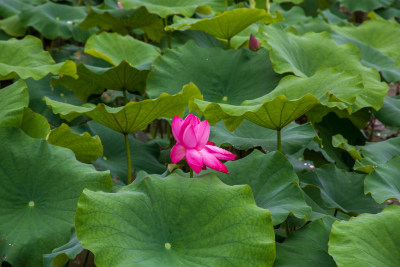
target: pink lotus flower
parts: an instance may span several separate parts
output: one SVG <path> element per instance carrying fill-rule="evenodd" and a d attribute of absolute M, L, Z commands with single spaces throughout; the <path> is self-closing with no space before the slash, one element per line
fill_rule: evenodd
<path fill-rule="evenodd" d="M 172 132 L 177 142 L 171 150 L 171 159 L 173 163 L 177 163 L 185 157 L 188 164 L 197 175 L 202 169 L 206 169 L 206 166 L 212 169 L 225 173 L 229 173 L 225 165 L 218 160 L 233 160 L 237 156 L 221 148 L 216 147 L 214 143 L 208 141 L 210 130 L 209 122 L 205 121 L 200 122 L 199 117 L 189 114 L 184 121 L 181 117 L 174 117 L 172 123 Z"/>
<path fill-rule="evenodd" d="M 250 36 L 249 43 L 249 49 L 253 51 L 255 51 L 259 50 L 260 46 L 260 45 L 256 38 L 251 34 Z"/>

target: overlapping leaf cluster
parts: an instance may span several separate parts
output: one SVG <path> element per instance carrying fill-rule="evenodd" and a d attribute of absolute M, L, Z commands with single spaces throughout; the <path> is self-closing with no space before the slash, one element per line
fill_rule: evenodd
<path fill-rule="evenodd" d="M 72 266 L 72 259 L 93 253 L 96 266 L 346 266 L 350 265 L 399 266 L 400 229 L 395 225 L 400 216 L 400 183 L 398 179 L 400 159 L 399 123 L 400 39 L 400 4 L 398 0 L 339 1 L 283 0 L 268 1 L 182 0 L 167 1 L 155 0 L 77 0 L 57 1 L 0 0 L 0 152 L 0 266 Z M 195 113 L 212 124 L 210 140 L 238 154 L 238 160 L 226 164 L 230 175 L 207 170 L 191 180 L 184 165 L 170 165 L 169 152 L 173 144 L 170 127 L 170 118 Z M 256 37 L 260 45 L 259 51 L 248 50 L 250 33 Z"/>

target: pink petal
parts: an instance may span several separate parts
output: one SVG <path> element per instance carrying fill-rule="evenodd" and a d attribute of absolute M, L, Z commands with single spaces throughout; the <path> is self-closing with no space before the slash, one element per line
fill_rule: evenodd
<path fill-rule="evenodd" d="M 203 161 L 202 156 L 199 151 L 198 151 L 195 149 L 187 149 L 186 152 L 186 159 L 188 163 L 188 164 L 193 170 L 197 175 L 201 170 L 203 166 Z"/>
<path fill-rule="evenodd" d="M 184 148 L 190 149 L 195 148 L 197 144 L 197 141 L 193 126 L 192 125 L 188 125 L 183 134 L 183 140 L 182 138 L 183 143 L 182 144 L 186 147 Z"/>
<path fill-rule="evenodd" d="M 251 34 L 250 36 L 249 43 L 249 49 L 253 51 L 257 51 L 260 47 L 260 45 L 257 39 Z"/>
<path fill-rule="evenodd" d="M 214 155 L 210 153 L 205 150 L 203 150 L 200 152 L 203 160 L 203 163 L 208 167 L 217 171 L 225 173 L 229 173 L 225 165 L 217 159 Z"/>
<path fill-rule="evenodd" d="M 182 128 L 182 126 L 184 122 L 182 118 L 175 116 L 172 121 L 172 126 L 171 124 L 172 132 L 174 137 L 177 141 L 178 143 L 182 143 L 182 136 L 180 136 L 180 132 Z"/>
<path fill-rule="evenodd" d="M 178 141 L 182 143 L 183 143 L 183 136 L 184 133 L 186 129 L 189 125 L 193 125 L 194 126 L 201 122 L 199 120 L 195 115 L 189 114 L 185 119 L 183 122 L 180 126 L 179 133 L 177 133 L 179 139 L 178 139 L 175 137 L 177 141 L 180 140 L 182 140 L 182 141 Z"/>
<path fill-rule="evenodd" d="M 236 156 L 230 152 L 221 148 L 214 146 L 206 145 L 205 148 L 208 152 L 213 154 L 217 159 L 226 160 L 234 160 Z"/>
<path fill-rule="evenodd" d="M 195 135 L 196 133 L 197 144 L 196 149 L 200 150 L 207 144 L 210 133 L 210 127 L 208 121 L 204 121 L 194 127 Z"/>
<path fill-rule="evenodd" d="M 209 141 L 205 144 L 208 145 L 215 146 L 215 143 L 214 143 L 210 141 Z"/>
<path fill-rule="evenodd" d="M 172 163 L 176 164 L 177 163 L 181 160 L 182 160 L 185 155 L 186 150 L 184 146 L 180 144 L 177 144 L 173 146 L 171 150 L 170 155 Z"/>

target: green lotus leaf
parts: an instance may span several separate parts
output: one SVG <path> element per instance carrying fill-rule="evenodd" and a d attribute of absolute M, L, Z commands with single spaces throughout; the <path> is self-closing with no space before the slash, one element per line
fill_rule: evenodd
<path fill-rule="evenodd" d="M 356 96 L 363 92 L 363 86 L 361 77 L 346 71 L 342 72 L 332 68 L 327 69 L 322 69 L 318 71 L 310 77 L 298 77 L 290 75 L 287 76 L 282 79 L 279 84 L 271 93 L 256 99 L 246 101 L 242 104 L 249 105 L 259 104 L 272 99 L 283 94 L 290 99 L 298 99 L 304 96 L 306 93 L 311 94 L 320 101 L 322 105 L 329 107 L 335 107 L 341 109 L 347 109 L 351 114 L 351 109 L 350 105 L 356 101 Z"/>
<path fill-rule="evenodd" d="M 384 141 L 378 142 L 369 142 L 365 144 L 365 146 L 360 147 L 360 151 L 363 157 L 374 163 L 373 165 L 377 165 L 380 163 L 386 162 L 395 156 L 400 156 L 400 136 L 395 138 L 391 138 Z"/>
<path fill-rule="evenodd" d="M 25 106 L 24 110 L 20 128 L 27 134 L 32 137 L 45 139 L 50 132 L 51 131 L 49 123 L 45 117 L 40 114 L 33 112 L 30 108 L 26 107 Z"/>
<path fill-rule="evenodd" d="M 102 141 L 103 149 L 103 156 L 91 163 L 99 170 L 110 170 L 111 176 L 114 182 L 118 184 L 122 182 L 126 184 L 127 179 L 126 162 L 126 153 L 124 139 L 122 135 L 94 121 L 90 121 L 85 125 L 78 128 L 74 126 L 74 131 L 79 132 L 88 132 L 92 135 L 98 135 Z M 152 174 L 163 174 L 166 170 L 166 166 L 159 161 L 160 153 L 160 146 L 154 141 L 149 141 L 144 143 L 135 138 L 133 134 L 128 135 L 130 147 L 132 170 L 136 170 L 136 174 L 142 170 Z"/>
<path fill-rule="evenodd" d="M 92 7 L 86 17 L 79 25 L 80 28 L 87 30 L 93 27 L 99 27 L 103 30 L 109 30 L 124 35 L 131 34 L 134 29 L 140 28 L 146 33 L 149 38 L 158 41 L 165 35 L 163 22 L 157 15 L 149 13 L 145 7 L 140 7 L 136 9 L 129 9 L 131 10 L 122 9 L 106 10 Z"/>
<path fill-rule="evenodd" d="M 343 0 L 339 0 L 339 2 L 351 12 L 356 11 L 362 11 L 367 12 L 383 7 L 387 7 L 391 5 L 395 0 L 365 0 L 361 1 Z"/>
<path fill-rule="evenodd" d="M 52 78 L 51 84 L 54 87 L 61 85 L 73 91 L 76 96 L 83 101 L 86 102 L 90 95 L 101 95 L 105 89 L 123 91 L 138 92 L 142 94 L 144 93 L 146 80 L 148 76 L 149 70 L 140 70 L 132 66 L 124 60 L 118 66 L 107 68 L 103 68 L 90 66 L 80 63 L 77 66 L 77 73 L 80 78 L 77 79 L 67 76 L 56 78 Z"/>
<path fill-rule="evenodd" d="M 309 221 L 313 221 L 329 216 L 327 217 L 335 218 L 334 215 L 334 211 L 326 206 L 323 199 L 321 197 L 320 191 L 318 188 L 312 187 L 304 187 L 306 188 L 302 188 L 303 192 L 303 195 L 306 202 L 312 209 L 311 215 L 309 219 Z"/>
<path fill-rule="evenodd" d="M 380 121 L 386 125 L 389 126 L 396 127 L 400 128 L 400 122 L 398 119 L 400 115 L 400 96 L 390 97 L 389 96 L 385 98 L 384 103 L 381 109 L 375 112 L 374 113 L 375 117 Z"/>
<path fill-rule="evenodd" d="M 158 15 L 163 18 L 166 18 L 170 15 L 179 14 L 187 17 L 191 17 L 196 11 L 201 11 L 204 13 L 211 13 L 211 8 L 215 11 L 220 11 L 225 10 L 226 6 L 225 1 L 221 0 L 162 0 L 121 0 L 122 5 L 126 9 L 137 8 L 143 6 L 150 12 Z"/>
<path fill-rule="evenodd" d="M 390 160 L 385 163 L 380 164 L 366 177 L 365 182 L 365 194 L 371 194 L 374 199 L 379 203 L 382 203 L 389 199 L 395 199 L 400 200 L 400 182 L 398 178 L 400 158 L 400 156 L 395 156 Z"/>
<path fill-rule="evenodd" d="M 310 94 L 307 94 L 298 100 L 289 100 L 286 96 L 282 95 L 258 105 L 245 105 L 237 106 L 225 104 L 212 103 L 196 99 L 192 99 L 189 104 L 190 110 L 195 110 L 204 115 L 211 125 L 215 125 L 218 121 L 223 120 L 226 127 L 229 131 L 232 131 L 241 124 L 244 118 L 260 126 L 278 131 L 305 113 L 315 105 L 320 103 L 315 97 Z"/>
<path fill-rule="evenodd" d="M 281 3 L 285 3 L 289 2 L 295 4 L 299 4 L 303 2 L 305 0 L 275 0 L 274 3 L 281 4 Z"/>
<path fill-rule="evenodd" d="M 39 80 L 35 80 L 31 78 L 25 80 L 28 87 L 29 97 L 29 107 L 36 113 L 43 115 L 48 121 L 52 126 L 56 127 L 60 126 L 63 121 L 60 117 L 52 112 L 47 106 L 43 99 L 44 96 L 50 97 L 55 100 L 76 105 L 80 105 L 84 103 L 78 99 L 77 99 L 73 92 L 61 86 L 51 87 L 50 83 L 51 75 L 48 75 L 43 78 Z"/>
<path fill-rule="evenodd" d="M 212 18 L 206 18 L 199 20 L 194 21 L 190 24 L 184 23 L 180 23 L 173 27 L 166 27 L 167 30 L 179 30 L 183 28 L 193 30 L 199 30 L 207 33 L 217 38 L 221 39 L 228 40 L 228 44 L 231 38 L 252 24 L 260 20 L 268 24 L 283 20 L 282 16 L 278 12 L 274 18 L 263 9 L 238 8 L 228 11 L 226 11 Z"/>
<path fill-rule="evenodd" d="M 72 38 L 77 41 L 82 42 L 86 41 L 94 31 L 84 31 L 78 27 L 78 23 L 84 19 L 87 12 L 85 7 L 72 6 L 61 4 L 57 4 L 49 1 L 44 4 L 22 11 L 19 16 L 20 19 L 25 25 L 33 27 L 41 33 L 45 37 L 48 39 L 53 39 L 60 37 L 64 39 L 68 39 Z"/>
<path fill-rule="evenodd" d="M 207 101 L 213 101 L 234 104 L 240 104 L 243 100 L 260 96 L 273 89 L 281 77 L 272 70 L 272 66 L 265 61 L 267 54 L 265 50 L 254 53 L 248 50 L 233 50 L 225 51 L 218 48 L 199 48 L 191 42 L 179 48 L 167 51 L 165 55 L 154 62 L 154 67 L 149 77 L 148 84 L 148 94 L 152 97 L 156 97 L 166 90 L 170 93 L 176 93 L 183 84 L 192 81 L 198 85 L 204 97 Z M 179 79 L 172 73 L 187 73 Z M 200 62 L 193 61 L 200 55 L 204 59 Z M 225 66 L 231 66 L 236 68 L 236 72 L 230 68 Z M 242 94 L 244 89 L 247 94 Z M 185 58 L 185 62 L 181 61 Z"/>
<path fill-rule="evenodd" d="M 357 27 L 348 25 L 349 26 L 341 27 L 335 25 L 331 25 L 331 28 L 337 33 L 332 36 L 340 43 L 352 43 L 358 47 L 362 54 L 363 63 L 368 66 L 383 72 L 383 75 L 388 81 L 393 82 L 400 80 L 400 54 L 397 48 L 397 45 L 400 40 L 398 36 L 400 33 L 400 26 L 392 22 L 381 20 L 370 20 Z M 388 36 L 388 34 L 393 34 L 393 36 Z"/>
<path fill-rule="evenodd" d="M 385 208 L 380 214 L 363 214 L 357 217 L 353 217 L 348 221 L 335 222 L 332 226 L 331 233 L 329 239 L 329 253 L 334 259 L 338 266 L 384 266 L 393 267 L 397 266 L 400 261 L 400 232 L 398 226 L 398 222 L 400 219 L 400 206 L 392 205 Z"/>
<path fill-rule="evenodd" d="M 351 44 L 340 46 L 333 40 L 327 32 L 319 33 L 310 33 L 300 36 L 284 31 L 281 26 L 270 25 L 264 29 L 264 43 L 270 48 L 270 57 L 276 72 L 280 73 L 293 72 L 295 75 L 303 77 L 311 77 L 322 68 L 335 68 L 339 71 L 346 71 L 361 76 L 363 84 L 363 90 L 358 94 L 354 103 L 351 107 L 353 112 L 357 111 L 365 107 L 372 107 L 377 110 L 382 106 L 384 98 L 386 97 L 388 89 L 388 85 L 380 80 L 380 76 L 377 71 L 366 67 L 362 65 L 360 53 L 358 49 Z"/>
<path fill-rule="evenodd" d="M 24 107 L 28 106 L 29 98 L 26 83 L 22 80 L 18 80 L 18 81 L 0 90 L 0 126 L 19 127 L 21 123 L 23 116 L 24 111 Z"/>
<path fill-rule="evenodd" d="M 17 0 L 2 0 L 0 3 L 0 16 L 4 18 L 7 18 L 18 14 L 23 10 L 28 9 L 33 7 L 32 3 L 27 2 L 29 1 Z"/>
<path fill-rule="evenodd" d="M 70 260 L 75 259 L 75 257 L 83 251 L 82 245 L 81 245 L 76 236 L 75 229 L 71 235 L 70 240 L 65 244 L 53 250 L 52 253 L 43 255 L 43 266 L 46 267 L 63 266 Z"/>
<path fill-rule="evenodd" d="M 0 224 L 0 253 L 2 257 L 1 261 L 6 261 L 14 266 L 42 266 L 42 254 L 49 253 L 55 248 L 66 243 L 70 239 L 71 230 L 74 225 L 74 216 L 78 199 L 85 187 L 94 190 L 111 190 L 112 183 L 108 172 L 96 172 L 93 166 L 80 163 L 75 160 L 72 152 L 64 148 L 53 146 L 42 140 L 32 138 L 24 134 L 19 128 L 0 128 L 0 149 L 7 157 L 0 157 L 0 177 L 0 213 L 2 217 Z"/>
<path fill-rule="evenodd" d="M 277 225 L 285 221 L 290 213 L 299 219 L 306 220 L 310 217 L 311 209 L 305 202 L 301 191 L 298 184 L 299 180 L 290 163 L 281 152 L 273 152 L 265 154 L 255 149 L 250 155 L 242 159 L 225 163 L 228 169 L 230 174 L 216 173 L 223 182 L 229 185 L 235 185 L 248 184 L 252 189 L 256 203 L 260 208 L 268 209 L 271 213 L 273 224 Z M 250 174 L 249 170 L 256 170 Z"/>
<path fill-rule="evenodd" d="M 121 266 L 130 266 L 140 264 L 155 266 L 205 265 L 210 266 L 241 265 L 271 266 L 275 258 L 275 247 L 273 227 L 269 211 L 256 207 L 250 187 L 246 185 L 232 187 L 224 184 L 214 175 L 210 174 L 197 179 L 189 179 L 173 174 L 165 178 L 149 177 L 138 183 L 111 194 L 86 190 L 80 198 L 75 219 L 77 235 L 83 247 L 93 252 L 95 256 L 95 263 L 100 266 L 116 265 Z"/>
<path fill-rule="evenodd" d="M 329 236 L 334 219 L 330 217 L 326 216 L 322 218 L 312 222 L 304 227 L 290 234 L 290 236 L 282 243 L 277 243 L 277 257 L 274 266 L 302 266 L 306 267 L 313 266 L 337 267 L 333 259 L 328 253 L 328 246 Z"/>
<path fill-rule="evenodd" d="M 15 36 L 20 37 L 25 35 L 26 31 L 26 26 L 23 25 L 19 16 L 17 15 L 16 15 L 0 20 L 0 29 L 1 29 L 8 34 L 12 36 Z"/>
<path fill-rule="evenodd" d="M 85 163 L 89 163 L 96 160 L 103 155 L 103 147 L 99 136 L 92 137 L 89 133 L 86 132 L 80 135 L 73 132 L 69 127 L 69 126 L 63 123 L 61 126 L 52 130 L 47 139 L 49 143 L 54 145 L 64 147 L 70 149 L 75 153 L 76 159 L 80 161 Z"/>
<path fill-rule="evenodd" d="M 361 156 L 358 148 L 349 144 L 347 139 L 345 138 L 340 134 L 337 134 L 332 137 L 332 145 L 337 148 L 340 148 L 346 151 L 351 155 L 353 159 L 361 161 L 362 160 L 362 156 Z"/>
<path fill-rule="evenodd" d="M 196 97 L 201 98 L 200 90 L 193 84 L 189 84 L 184 86 L 181 93 L 174 95 L 163 94 L 158 98 L 154 100 L 150 99 L 137 102 L 129 102 L 123 107 L 114 108 L 106 106 L 102 103 L 96 105 L 88 103 L 81 106 L 77 106 L 52 100 L 49 98 L 45 97 L 46 104 L 52 109 L 55 114 L 59 114 L 63 118 L 70 121 L 82 115 L 86 115 L 98 122 L 114 130 L 124 134 L 132 133 L 139 130 L 144 130 L 155 118 L 164 117 L 183 116 L 184 109 L 186 108 L 190 99 Z"/>
<path fill-rule="evenodd" d="M 180 91 L 183 85 L 192 82 L 196 84 L 202 92 L 203 98 L 207 101 L 231 104 L 241 104 L 244 100 L 260 97 L 273 90 L 278 83 L 282 76 L 275 73 L 268 58 L 268 53 L 264 48 L 255 53 L 247 49 L 233 50 L 223 50 L 219 48 L 200 48 L 193 42 L 188 42 L 187 44 L 167 51 L 163 56 L 156 59 L 153 64 L 153 68 L 149 76 L 147 84 L 147 92 L 151 98 L 157 97 L 164 92 L 171 94 L 175 94 Z"/>
<path fill-rule="evenodd" d="M 0 59 L 0 80 L 4 80 L 13 79 L 19 77 L 23 79 L 31 78 L 38 80 L 42 78 L 49 73 L 76 77 L 76 65 L 71 61 L 56 64 L 48 52 L 43 50 L 42 43 L 38 38 L 31 36 L 27 36 L 20 40 L 12 39 L 5 41 L 0 41 L 0 49 L 3 53 Z"/>
<path fill-rule="evenodd" d="M 364 212 L 375 213 L 379 212 L 383 209 L 384 205 L 379 205 L 369 196 L 364 196 L 364 183 L 365 175 L 348 172 L 338 169 L 335 165 L 329 164 L 316 169 L 312 172 L 308 172 L 300 177 L 301 184 L 306 186 L 317 187 L 321 190 L 321 196 L 328 208 L 337 209 L 347 213 L 356 215 Z"/>
<path fill-rule="evenodd" d="M 160 55 L 160 50 L 154 46 L 140 41 L 128 36 L 122 36 L 116 33 L 110 33 L 104 32 L 98 35 L 94 35 L 87 40 L 85 47 L 85 53 L 89 54 L 95 57 L 100 58 L 115 66 L 119 65 L 122 61 L 126 61 L 134 67 L 141 67 L 141 69 L 149 69 L 151 62 Z M 140 66 L 147 64 L 148 66 Z"/>
<path fill-rule="evenodd" d="M 264 128 L 248 121 L 245 121 L 237 127 L 233 132 L 228 131 L 221 121 L 212 127 L 211 126 L 210 140 L 220 146 L 224 144 L 230 144 L 235 148 L 241 150 L 247 150 L 259 146 L 263 148 L 263 150 L 267 152 L 277 150 L 277 131 Z M 311 142 L 316 135 L 316 133 L 309 123 L 300 125 L 293 122 L 282 129 L 281 137 L 283 145 L 282 146 L 282 152 L 286 155 L 294 154 L 303 148 L 307 144 Z"/>

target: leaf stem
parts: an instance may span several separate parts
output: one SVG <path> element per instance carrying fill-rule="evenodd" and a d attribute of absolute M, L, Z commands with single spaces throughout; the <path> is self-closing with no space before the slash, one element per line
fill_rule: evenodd
<path fill-rule="evenodd" d="M 267 13 L 270 14 L 270 0 L 266 0 L 266 3 Z"/>
<path fill-rule="evenodd" d="M 227 41 L 227 48 L 230 49 L 231 45 L 231 38 L 228 38 Z"/>
<path fill-rule="evenodd" d="M 171 49 L 171 43 L 169 31 L 166 31 L 166 36 L 168 48 Z M 168 18 L 167 16 L 166 19 L 165 17 L 163 21 L 164 23 L 164 31 L 165 29 L 165 28 L 168 24 L 167 18 Z"/>
<path fill-rule="evenodd" d="M 129 102 L 129 98 L 128 100 L 126 90 L 123 90 L 123 94 L 125 103 L 125 105 Z"/>
<path fill-rule="evenodd" d="M 194 169 L 190 168 L 190 178 L 193 178 L 193 170 Z"/>
<path fill-rule="evenodd" d="M 277 129 L 277 149 L 280 153 L 281 151 L 281 129 L 279 129 L 281 128 Z"/>
<path fill-rule="evenodd" d="M 132 181 L 132 172 L 131 159 L 130 148 L 128 134 L 124 134 L 125 144 L 126 149 L 127 163 L 127 185 L 129 185 Z"/>
<path fill-rule="evenodd" d="M 335 218 L 337 215 L 338 209 L 335 209 L 334 216 Z"/>
<path fill-rule="evenodd" d="M 285 222 L 285 229 L 286 237 L 289 237 L 290 232 L 289 228 L 289 224 L 287 220 Z"/>

